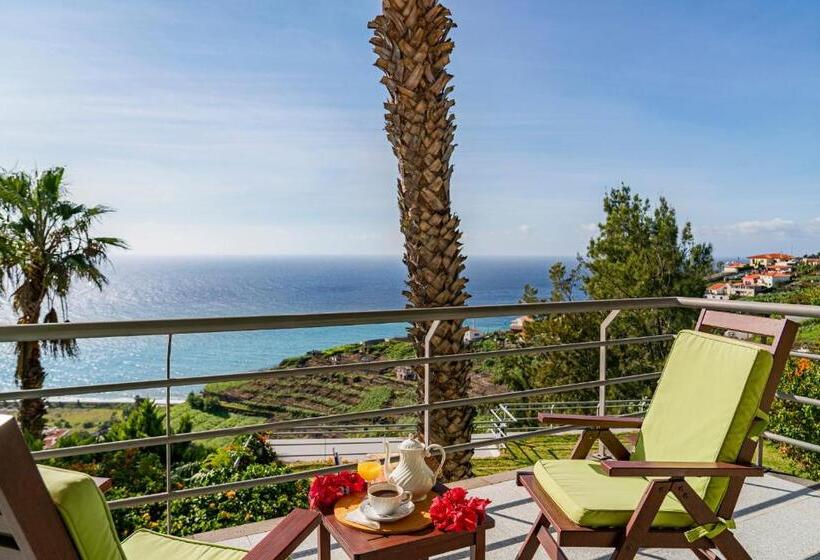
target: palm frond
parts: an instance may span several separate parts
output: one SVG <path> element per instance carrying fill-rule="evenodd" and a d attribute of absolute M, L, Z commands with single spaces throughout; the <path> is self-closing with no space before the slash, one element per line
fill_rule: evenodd
<path fill-rule="evenodd" d="M 77 356 L 79 350 L 76 339 L 70 338 L 68 339 L 51 339 L 43 341 L 43 346 L 52 356 L 73 357 Z M 43 323 L 59 323 L 59 318 L 56 310 L 53 306 L 43 319 Z"/>

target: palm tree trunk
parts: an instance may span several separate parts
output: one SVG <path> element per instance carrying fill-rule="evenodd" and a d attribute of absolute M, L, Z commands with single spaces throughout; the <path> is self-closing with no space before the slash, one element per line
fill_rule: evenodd
<path fill-rule="evenodd" d="M 45 376 L 45 372 L 41 363 L 41 352 L 39 342 L 20 342 L 17 346 L 17 378 L 21 389 L 37 389 L 42 387 Z M 19 404 L 18 417 L 21 427 L 36 439 L 41 439 L 45 424 L 46 404 L 42 398 L 21 399 Z"/>
<path fill-rule="evenodd" d="M 42 388 L 45 376 L 41 361 L 41 347 L 38 341 L 17 342 L 17 357 L 16 378 L 19 385 L 22 389 L 37 389 Z M 21 427 L 36 439 L 41 439 L 45 425 L 46 403 L 42 398 L 33 398 L 29 399 L 22 399 L 19 404 L 18 417 Z M 39 322 L 41 307 L 41 300 L 27 302 L 17 324 L 35 324 Z M 36 289 L 32 291 L 39 293 Z"/>
<path fill-rule="evenodd" d="M 399 166 L 398 199 L 405 252 L 404 261 L 408 270 L 407 291 L 408 307 L 463 306 L 467 299 L 466 280 L 462 275 L 465 257 L 461 253 L 459 219 L 451 212 L 450 181 L 452 170 L 450 157 L 454 148 L 455 116 L 449 112 L 454 103 L 448 96 L 452 89 L 447 84 L 452 77 L 445 69 L 454 45 L 447 35 L 454 25 L 450 12 L 436 0 L 383 0 L 382 11 L 368 26 L 375 30 L 371 42 L 378 57 L 375 65 L 385 72 L 381 82 L 387 87 L 389 98 L 385 105 L 386 132 Z M 430 440 L 442 446 L 470 441 L 475 410 L 471 407 L 431 411 Z M 431 401 L 460 399 L 468 394 L 470 365 L 467 361 L 431 365 Z M 441 324 L 432 339 L 431 348 L 436 356 L 462 352 L 464 328 L 460 320 Z M 470 477 L 472 451 L 451 454 L 442 473 L 446 481 Z M 422 355 L 429 323 L 416 323 L 409 330 L 418 354 Z M 417 391 L 423 395 L 423 379 Z M 425 429 L 420 419 L 419 432 Z"/>

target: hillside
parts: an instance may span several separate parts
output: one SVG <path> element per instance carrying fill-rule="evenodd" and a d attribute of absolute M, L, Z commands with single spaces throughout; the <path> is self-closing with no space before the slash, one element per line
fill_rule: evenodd
<path fill-rule="evenodd" d="M 318 416 L 409 405 L 419 402 L 416 393 L 417 381 L 398 380 L 394 369 L 364 370 L 355 366 L 359 361 L 374 362 L 411 357 L 415 354 L 409 342 L 392 340 L 365 347 L 359 344 L 349 344 L 286 359 L 279 364 L 280 368 L 306 367 L 326 365 L 351 364 L 350 370 L 321 375 L 275 378 L 209 384 L 204 388 L 203 396 L 217 398 L 221 408 L 232 413 L 266 418 L 271 421 Z M 505 391 L 505 387 L 492 383 L 489 373 L 475 373 L 469 395 L 484 395 Z M 395 417 L 375 418 L 372 423 L 390 423 L 398 421 Z M 403 419 L 412 422 L 412 418 Z"/>

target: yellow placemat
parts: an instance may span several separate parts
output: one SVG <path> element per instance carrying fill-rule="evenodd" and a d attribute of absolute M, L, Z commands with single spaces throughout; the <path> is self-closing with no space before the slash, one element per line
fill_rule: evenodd
<path fill-rule="evenodd" d="M 334 507 L 334 516 L 340 523 L 366 532 L 380 534 L 401 534 L 417 532 L 430 527 L 432 523 L 429 513 L 429 508 L 435 494 L 430 492 L 425 500 L 415 503 L 415 509 L 412 514 L 398 521 L 390 523 L 381 523 L 381 529 L 376 529 L 348 521 L 346 517 L 347 513 L 358 508 L 361 502 L 367 497 L 363 494 L 355 494 L 341 498 Z"/>

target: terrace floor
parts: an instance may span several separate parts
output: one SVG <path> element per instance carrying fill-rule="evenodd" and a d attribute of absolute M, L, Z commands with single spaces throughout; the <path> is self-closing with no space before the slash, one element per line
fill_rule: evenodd
<path fill-rule="evenodd" d="M 758 560 L 820 560 L 820 483 L 812 483 L 789 477 L 767 475 L 763 478 L 748 479 L 735 514 L 738 527 L 736 534 L 751 556 Z M 496 527 L 487 534 L 487 559 L 513 559 L 535 517 L 536 509 L 523 489 L 515 486 L 514 473 L 502 473 L 497 475 L 474 479 L 458 484 L 468 488 L 472 494 L 491 499 L 493 503 L 489 509 L 496 522 Z M 247 548 L 256 544 L 274 524 L 274 520 L 199 535 L 195 538 Z M 688 551 L 667 551 L 648 549 L 637 557 L 644 559 L 663 559 L 694 558 Z M 569 549 L 569 559 L 607 559 L 611 551 L 605 549 Z M 292 558 L 309 560 L 316 557 L 315 536 L 298 549 Z M 435 558 L 451 560 L 470 558 L 466 550 Z M 347 558 L 341 549 L 333 543 L 333 560 Z M 535 558 L 548 558 L 540 549 Z"/>

